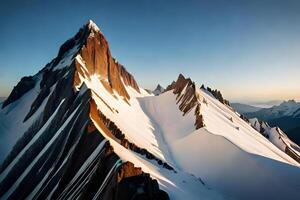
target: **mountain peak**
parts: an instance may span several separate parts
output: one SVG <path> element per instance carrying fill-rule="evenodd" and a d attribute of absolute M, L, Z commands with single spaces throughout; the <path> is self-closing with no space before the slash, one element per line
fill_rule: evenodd
<path fill-rule="evenodd" d="M 291 100 L 284 101 L 281 103 L 282 105 L 287 104 L 297 104 L 297 102 L 293 99 L 289 99 Z"/>
<path fill-rule="evenodd" d="M 86 24 L 89 29 L 91 30 L 100 31 L 100 29 L 95 22 L 94 22 L 90 19 L 89 19 Z"/>
<path fill-rule="evenodd" d="M 153 89 L 153 94 L 157 96 L 158 95 L 164 92 L 165 91 L 165 87 L 164 89 L 159 83 L 155 89 L 154 91 Z"/>
<path fill-rule="evenodd" d="M 139 93 L 140 93 L 140 88 L 132 75 L 119 63 L 112 56 L 109 48 L 109 44 L 97 25 L 92 20 L 88 20 L 86 24 L 80 28 L 80 30 L 71 38 L 62 44 L 56 57 L 42 69 L 38 75 L 41 75 L 42 80 L 40 84 L 40 89 L 44 89 L 42 94 L 47 96 L 51 87 L 68 73 L 70 77 L 70 80 L 73 80 L 73 89 L 78 91 L 83 83 L 90 82 L 95 79 L 104 85 L 104 88 L 113 94 L 115 92 L 127 102 L 130 98 L 127 86 L 129 86 Z M 17 100 L 35 86 L 39 78 L 33 77 L 24 77 L 17 85 L 6 100 L 2 105 L 3 108 Z M 41 96 L 39 99 L 43 99 Z"/>
<path fill-rule="evenodd" d="M 98 27 L 93 21 L 89 20 L 87 24 L 88 32 L 88 37 L 84 38 L 78 53 L 76 56 L 75 64 L 76 68 L 75 77 L 75 88 L 79 88 L 83 81 L 88 80 L 93 76 L 97 77 L 98 81 L 100 81 L 109 92 L 112 93 L 115 91 L 126 100 L 129 100 L 130 98 L 128 91 L 126 90 L 126 86 L 130 86 L 134 89 L 139 93 L 140 91 L 138 86 L 132 75 L 119 63 L 115 60 L 111 54 L 108 43 L 104 35 L 100 31 Z"/>
<path fill-rule="evenodd" d="M 174 89 L 178 92 L 175 93 L 181 92 L 187 84 L 188 85 L 194 87 L 195 87 L 195 85 L 190 78 L 186 78 L 180 73 L 176 81 L 173 81 L 168 87 L 167 85 L 166 91 Z"/>
<path fill-rule="evenodd" d="M 166 89 L 164 88 L 159 84 L 158 84 L 154 91 L 157 90 L 162 91 Z"/>
<path fill-rule="evenodd" d="M 185 79 L 185 76 L 184 75 L 180 73 L 178 77 L 178 79 Z"/>
<path fill-rule="evenodd" d="M 292 109 L 296 108 L 296 109 L 300 107 L 300 102 L 294 101 L 296 100 L 290 99 L 292 100 L 286 100 L 279 104 L 279 105 L 271 107 L 273 109 L 282 109 L 286 110 L 288 108 Z"/>

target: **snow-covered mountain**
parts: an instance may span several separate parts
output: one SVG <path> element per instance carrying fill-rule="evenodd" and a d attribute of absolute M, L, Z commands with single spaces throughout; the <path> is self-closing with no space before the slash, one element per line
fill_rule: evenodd
<path fill-rule="evenodd" d="M 296 102 L 295 100 L 289 100 L 281 103 L 280 105 L 274 106 L 270 108 L 264 108 L 258 111 L 254 112 L 248 112 L 242 113 L 249 118 L 257 118 L 264 121 L 268 122 L 271 126 L 277 126 L 281 128 L 291 139 L 299 145 L 300 143 L 300 102 Z"/>
<path fill-rule="evenodd" d="M 158 95 L 164 92 L 165 88 L 163 88 L 159 83 L 156 88 L 152 91 L 153 94 L 157 96 Z"/>
<path fill-rule="evenodd" d="M 62 45 L 57 56 L 34 76 L 23 77 L 2 106 L 0 113 L 0 144 L 2 160 L 0 171 L 0 199 L 97 199 L 153 199 L 157 200 L 172 199 L 180 200 L 187 199 L 299 199 L 300 164 L 292 157 L 276 146 L 262 134 L 255 129 L 229 106 L 229 102 L 224 99 L 219 91 L 198 87 L 192 80 L 181 75 L 158 96 L 151 95 L 139 86 L 132 75 L 119 63 L 111 55 L 108 44 L 100 29 L 90 20 L 77 34 Z"/>
<path fill-rule="evenodd" d="M 300 163 L 300 151 L 299 146 L 289 139 L 289 137 L 278 127 L 270 127 L 267 122 L 261 121 L 260 122 L 257 118 L 253 118 L 248 120 L 252 127 L 253 127 L 259 132 L 262 134 L 276 146 L 284 152 L 285 152 L 290 156 Z"/>
<path fill-rule="evenodd" d="M 295 100 L 289 100 L 281 103 L 280 105 L 274 106 L 270 108 L 265 108 L 261 109 L 255 113 L 252 114 L 255 115 L 262 119 L 266 120 L 278 118 L 287 117 L 300 117 L 300 102 L 296 102 Z M 250 115 L 249 113 L 248 115 Z"/>

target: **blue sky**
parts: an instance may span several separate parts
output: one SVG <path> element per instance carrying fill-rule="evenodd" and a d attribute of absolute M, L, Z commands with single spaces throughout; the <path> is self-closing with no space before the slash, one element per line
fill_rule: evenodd
<path fill-rule="evenodd" d="M 119 1 L 110 0 L 96 1 L 48 1 L 36 0 L 18 1 L 12 0 L 0 5 L 0 69 L 0 96 L 7 96 L 13 87 L 22 76 L 34 74 L 40 70 L 44 65 L 57 55 L 59 47 L 64 41 L 73 36 L 82 25 L 90 18 L 97 23 L 109 42 L 113 56 L 133 74 L 141 86 L 147 88 L 153 88 L 158 83 L 166 86 L 181 73 L 192 78 L 199 85 L 204 84 L 221 90 L 225 97 L 233 101 L 261 101 L 266 100 L 300 98 L 300 1 L 254 0 L 233 0 L 181 1 L 155 0 Z"/>

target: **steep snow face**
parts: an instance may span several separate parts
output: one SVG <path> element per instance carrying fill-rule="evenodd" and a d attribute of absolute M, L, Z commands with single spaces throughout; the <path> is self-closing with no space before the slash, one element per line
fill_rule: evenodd
<path fill-rule="evenodd" d="M 92 91 L 92 96 L 95 101 L 98 110 L 117 126 L 125 136 L 128 141 L 148 151 L 158 158 L 172 166 L 176 172 L 169 170 L 158 164 L 158 163 L 122 146 L 119 141 L 104 130 L 101 124 L 92 116 L 91 117 L 96 127 L 110 143 L 117 154 L 124 161 L 131 161 L 136 167 L 141 167 L 143 171 L 148 173 L 159 182 L 161 188 L 168 193 L 171 199 L 179 200 L 186 198 L 193 200 L 201 199 L 222 199 L 225 197 L 214 190 L 210 190 L 204 185 L 199 177 L 196 177 L 182 170 L 177 165 L 162 134 L 162 131 L 156 122 L 150 117 L 148 112 L 144 109 L 148 99 L 152 99 L 150 95 L 140 87 L 140 94 L 133 88 L 129 86 L 125 87 L 131 98 L 129 101 L 123 101 L 125 100 L 114 91 L 113 96 L 103 85 L 97 77 L 91 77 L 91 80 L 82 80 Z M 179 129 L 180 134 L 186 134 L 193 130 L 193 126 L 194 120 L 192 115 L 179 123 L 177 127 L 165 121 L 166 125 L 173 128 L 173 130 Z M 165 111 L 162 106 L 160 111 L 166 114 L 164 120 L 171 116 L 177 117 L 182 112 L 176 107 L 175 101 L 171 103 L 175 107 L 167 107 Z M 178 120 L 184 119 L 180 117 L 170 120 L 170 122 Z M 166 98 L 166 102 L 161 102 L 168 104 L 168 98 Z M 169 94 L 173 97 L 175 95 Z M 178 114 L 173 115 L 174 112 Z"/>
<path fill-rule="evenodd" d="M 32 124 L 38 120 L 42 113 L 45 106 L 45 100 L 42 104 L 38 110 L 34 114 L 30 119 L 24 122 L 24 118 L 29 111 L 33 100 L 37 97 L 40 92 L 40 88 L 39 86 L 41 79 L 41 74 L 37 74 L 34 78 L 36 83 L 34 88 L 28 92 L 20 99 L 10 104 L 4 108 L 0 108 L 0 162 L 1 164 L 5 157 L 11 151 L 13 146 L 17 141 Z M 52 87 L 51 90 L 52 91 L 54 87 Z"/>
<path fill-rule="evenodd" d="M 227 195 L 239 199 L 294 199 L 299 197 L 297 190 L 297 180 L 300 176 L 300 172 L 298 163 L 286 154 L 276 147 L 244 121 L 229 107 L 221 103 L 210 94 L 203 90 L 198 90 L 200 107 L 200 111 L 203 116 L 205 127 L 195 130 L 194 119 L 194 108 L 183 116 L 183 112 L 179 111 L 176 97 L 171 90 L 155 97 L 146 97 L 139 100 L 144 110 L 156 126 L 155 134 L 159 137 L 162 142 L 160 147 L 163 151 L 165 155 L 169 155 L 169 162 L 181 170 L 193 174 L 197 177 L 201 177 L 208 186 L 222 192 Z M 281 194 L 273 193 L 280 190 Z M 272 185 L 270 185 L 270 180 L 272 180 Z"/>
<path fill-rule="evenodd" d="M 293 158 L 300 163 L 300 147 L 288 138 L 288 137 L 280 128 L 276 127 L 270 127 L 266 122 L 260 121 L 256 118 L 249 119 L 249 121 L 252 127 L 253 127 L 270 141 L 281 150 L 289 155 Z"/>
<path fill-rule="evenodd" d="M 250 153 L 251 153 L 263 156 L 283 162 L 293 164 L 298 166 L 297 162 L 288 156 L 277 148 L 258 132 L 251 127 L 248 123 L 243 120 L 229 107 L 222 104 L 205 91 L 201 91 L 201 96 L 209 103 L 202 106 L 202 112 L 206 126 L 206 128 L 209 132 L 226 137 L 229 140 L 240 148 Z"/>
<path fill-rule="evenodd" d="M 217 192 L 207 194 L 206 186 L 223 193 L 227 198 L 231 197 L 241 199 L 262 199 L 266 198 L 281 199 L 292 199 L 298 195 L 297 188 L 297 183 L 300 173 L 297 162 L 275 146 L 243 120 L 229 107 L 221 103 L 205 90 L 196 89 L 198 101 L 201 105 L 200 112 L 203 116 L 205 127 L 195 130 L 195 112 L 196 106 L 192 108 L 185 114 L 180 110 L 178 100 L 184 94 L 177 96 L 170 90 L 158 96 L 141 95 L 132 90 L 130 94 L 133 98 L 126 104 L 116 93 L 113 97 L 102 88 L 101 84 L 97 84 L 97 78 L 93 81 L 85 83 L 93 89 L 93 96 L 99 109 L 122 130 L 128 140 L 146 149 L 162 160 L 173 166 L 178 173 L 174 174 L 141 156 L 125 148 L 109 136 L 105 136 L 111 143 L 119 156 L 124 160 L 130 160 L 137 166 L 142 167 L 143 171 L 150 173 L 153 178 L 157 179 L 163 188 L 175 199 L 183 198 L 172 186 L 172 184 L 178 185 L 181 181 L 187 184 L 180 184 L 179 188 L 187 194 L 191 192 L 190 187 L 194 184 L 193 177 L 202 179 L 206 185 L 197 184 L 200 189 L 201 193 L 192 192 L 195 196 L 190 194 L 189 199 L 198 199 L 200 195 L 204 197 L 218 198 Z M 282 191 L 280 195 L 273 193 L 274 189 Z M 274 185 L 269 185 L 271 179 Z M 187 91 L 185 86 L 182 93 Z M 99 124 L 97 128 L 101 130 Z M 189 174 L 193 174 L 192 178 Z"/>
<path fill-rule="evenodd" d="M 256 112 L 252 113 L 248 113 L 247 115 L 252 116 L 256 116 L 260 118 L 265 120 L 269 119 L 273 119 L 283 117 L 298 117 L 300 106 L 300 102 L 296 102 L 295 100 L 287 100 L 289 101 L 285 101 L 278 105 L 274 106 L 270 108 L 264 108 Z"/>
<path fill-rule="evenodd" d="M 180 168 L 174 168 L 177 170 L 176 172 L 165 169 L 158 165 L 154 162 L 136 153 L 125 148 L 113 139 L 107 135 L 104 135 L 110 142 L 118 156 L 124 161 L 128 161 L 133 162 L 136 166 L 141 168 L 145 172 L 150 174 L 152 178 L 156 179 L 159 183 L 161 188 L 169 194 L 171 200 L 175 200 L 190 199 L 188 200 L 207 199 L 231 199 L 228 197 L 226 197 L 215 191 L 208 188 L 203 183 L 201 179 L 194 176 L 186 172 L 179 169 Z M 173 160 L 167 152 L 167 147 L 161 147 L 159 148 L 163 148 L 163 153 L 166 153 L 165 158 L 169 161 Z M 98 122 L 94 121 L 98 130 L 105 132 L 97 123 Z M 157 140 L 160 136 L 157 136 Z"/>

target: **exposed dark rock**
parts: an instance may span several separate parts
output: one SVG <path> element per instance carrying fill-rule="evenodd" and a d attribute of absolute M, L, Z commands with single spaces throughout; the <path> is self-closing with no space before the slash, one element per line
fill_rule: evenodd
<path fill-rule="evenodd" d="M 32 104 L 29 112 L 25 117 L 23 121 L 24 122 L 33 115 L 40 106 L 47 96 L 48 96 L 50 92 L 50 88 L 46 87 L 43 87 L 39 94 Z"/>
<path fill-rule="evenodd" d="M 104 157 L 100 158 L 101 162 L 98 166 L 96 171 L 93 175 L 88 184 L 83 190 L 83 192 L 79 199 L 90 199 L 94 198 L 98 199 L 119 200 L 144 200 L 169 200 L 169 197 L 167 193 L 159 189 L 157 181 L 152 179 L 149 175 L 142 172 L 141 168 L 136 168 L 132 163 L 128 162 L 123 163 L 114 169 L 115 163 L 119 163 L 117 155 L 113 151 L 112 147 L 106 147 L 105 153 Z M 106 178 L 106 183 L 102 182 Z M 102 186 L 103 190 L 99 192 Z M 112 173 L 108 172 L 113 169 Z M 103 188 L 103 184 L 105 184 Z"/>
<path fill-rule="evenodd" d="M 168 200 L 169 196 L 164 191 L 160 190 L 157 181 L 150 178 L 149 174 L 144 174 L 140 168 L 135 168 L 133 164 L 129 162 L 125 162 L 119 170 L 118 175 L 118 182 L 116 195 L 115 199 L 121 200 L 128 200 L 132 199 L 139 200 Z"/>
<path fill-rule="evenodd" d="M 285 152 L 286 153 L 295 160 L 299 163 L 300 163 L 300 159 L 299 155 L 290 148 L 287 146 L 286 145 Z"/>
<path fill-rule="evenodd" d="M 35 186 L 43 177 L 48 170 L 60 160 L 58 156 L 62 155 L 58 151 L 62 151 L 65 149 L 62 146 L 66 147 L 64 143 L 72 137 L 77 136 L 77 138 L 82 134 L 83 130 L 79 131 L 85 125 L 88 118 L 89 107 L 87 102 L 84 102 L 88 96 L 86 95 L 81 98 L 74 101 L 72 105 L 68 105 L 64 102 L 58 111 L 55 117 L 51 122 L 47 128 L 41 135 L 19 159 L 6 177 L 0 184 L 0 196 L 2 196 L 12 185 L 17 179 L 31 163 L 33 163 L 36 158 L 39 154 L 45 147 L 54 135 L 59 133 L 59 137 L 55 140 L 51 146 L 49 146 L 43 156 L 39 158 L 31 168 L 27 175 L 18 185 L 15 191 L 11 195 L 10 199 L 22 199 L 28 195 L 28 192 L 32 191 Z M 66 116 L 67 110 L 69 110 L 75 113 L 75 109 L 80 105 L 81 105 L 72 118 L 67 124 L 66 121 L 70 114 Z M 36 132 L 34 128 L 33 133 L 29 133 L 23 136 L 20 140 L 24 140 L 24 137 L 32 137 Z M 56 133 L 61 127 L 63 123 L 66 123 L 65 128 L 61 130 L 61 132 Z M 16 144 L 22 146 L 26 142 L 18 143 Z M 6 162 L 10 163 L 13 156 Z M 76 141 L 74 139 L 72 144 L 74 145 Z M 21 150 L 21 148 L 17 147 L 15 148 Z M 70 132 L 74 132 L 71 136 Z M 29 140 L 25 138 L 25 142 Z M 79 118 L 79 114 L 81 114 Z"/>
<path fill-rule="evenodd" d="M 55 87 L 50 99 L 47 103 L 46 107 L 43 114 L 44 114 L 44 121 L 46 121 L 51 115 L 54 111 L 53 109 L 57 107 L 58 103 L 64 98 L 74 100 L 70 97 L 74 97 L 74 93 L 72 89 L 72 80 L 73 80 L 72 76 L 70 76 L 64 77 L 64 73 L 65 75 L 67 69 L 56 70 L 54 71 L 46 69 L 43 74 L 43 78 L 40 83 L 41 91 L 33 102 L 31 106 L 30 110 L 24 119 L 24 122 L 30 118 L 38 109 L 50 93 L 51 87 L 56 83 L 57 83 L 56 87 Z M 74 71 L 74 68 L 70 68 L 69 71 Z M 55 102 L 52 101 L 54 100 Z"/>
<path fill-rule="evenodd" d="M 209 92 L 217 99 L 222 103 L 226 105 L 230 106 L 230 104 L 228 100 L 224 99 L 220 91 L 216 90 L 218 89 L 213 90 L 209 87 L 207 87 L 207 91 Z"/>
<path fill-rule="evenodd" d="M 205 126 L 203 117 L 201 113 L 200 112 L 200 105 L 202 104 L 198 104 L 195 110 L 196 121 L 195 122 L 196 130 Z"/>
<path fill-rule="evenodd" d="M 241 120 L 242 118 L 245 122 L 249 123 L 249 119 L 245 116 L 242 114 L 240 116 Z"/>
<path fill-rule="evenodd" d="M 185 78 L 181 73 L 175 83 L 173 80 L 172 84 L 167 87 L 166 91 L 169 90 L 173 90 L 173 93 L 177 95 L 176 100 L 177 100 L 177 104 L 179 104 L 179 108 L 183 113 L 183 115 L 185 115 L 191 110 L 195 107 L 195 124 L 196 130 L 205 126 L 203 117 L 200 111 L 201 104 L 198 98 L 198 94 L 196 92 L 196 87 L 194 82 L 192 82 L 190 78 Z"/>

